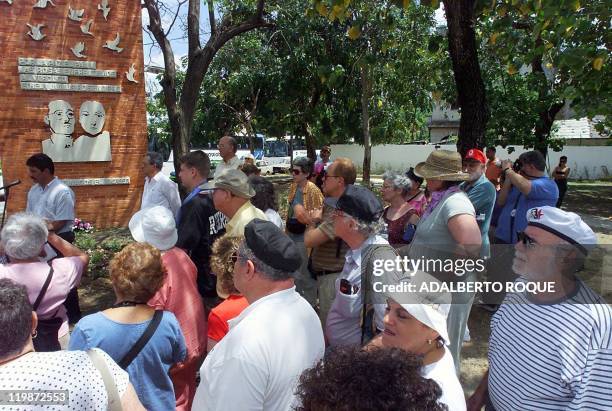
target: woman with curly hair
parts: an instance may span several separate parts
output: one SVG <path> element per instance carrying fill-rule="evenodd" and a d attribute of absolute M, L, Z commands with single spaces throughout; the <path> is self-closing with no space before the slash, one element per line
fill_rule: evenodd
<path fill-rule="evenodd" d="M 117 302 L 109 309 L 84 317 L 77 324 L 70 339 L 69 350 L 88 350 L 96 347 L 104 351 L 128 372 L 139 398 L 147 410 L 166 410 L 175 409 L 175 398 L 173 386 L 169 373 L 170 368 L 176 363 L 184 361 L 186 354 L 186 346 L 182 332 L 175 316 L 170 311 L 157 311 L 146 304 L 163 285 L 165 276 L 160 251 L 147 243 L 133 243 L 128 245 L 110 261 L 110 275 Z M 136 355 L 127 356 L 150 326 L 153 333 L 151 337 Z"/>
<path fill-rule="evenodd" d="M 437 402 L 442 392 L 440 388 L 433 380 L 424 378 L 420 373 L 421 363 L 419 357 L 397 348 L 373 348 L 365 351 L 357 347 L 337 347 L 312 368 L 308 369 L 301 375 L 296 392 L 297 397 L 301 403 L 295 410 L 302 411 L 325 411 L 329 410 L 346 411 L 394 410 L 413 411 L 441 411 L 447 408 Z"/>
<path fill-rule="evenodd" d="M 226 335 L 229 330 L 228 321 L 238 316 L 248 305 L 247 301 L 234 286 L 233 277 L 234 264 L 236 261 L 238 247 L 242 239 L 239 237 L 231 237 L 223 236 L 213 244 L 210 264 L 212 272 L 217 274 L 218 287 L 223 293 L 229 295 L 226 299 L 210 311 L 208 319 L 208 340 L 207 351 L 209 351 Z"/>

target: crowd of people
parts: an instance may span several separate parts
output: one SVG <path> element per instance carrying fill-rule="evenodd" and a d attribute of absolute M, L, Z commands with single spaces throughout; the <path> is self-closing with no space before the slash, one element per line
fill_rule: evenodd
<path fill-rule="evenodd" d="M 53 161 L 43 153 L 31 156 L 25 164 L 34 183 L 29 193 L 26 211 L 10 216 L 0 235 L 4 263 L 0 265 L 0 390 L 58 390 L 67 394 L 62 409 L 161 410 L 374 410 L 474 410 L 609 409 L 612 405 L 608 384 L 612 383 L 612 310 L 606 302 L 575 275 L 598 240 L 577 214 L 560 210 L 570 171 L 565 157 L 553 172 L 553 180 L 546 175 L 544 158 L 537 150 L 523 153 L 517 162 L 498 159 L 494 148 L 468 150 L 463 157 L 457 152 L 437 149 L 414 167 L 384 173 L 380 195 L 356 183 L 357 170 L 350 158 L 331 158 L 330 146 L 322 147 L 320 161 L 300 157 L 292 162 L 286 219 L 281 219 L 274 183 L 257 174 L 253 159 L 238 160 L 236 140 L 225 135 L 217 143 L 222 160 L 212 175 L 209 155 L 198 150 L 181 157 L 179 179 L 185 193 L 182 200 L 177 185 L 161 173 L 162 157 L 152 152 L 143 157 L 144 187 L 140 209 L 128 222 L 133 241 L 114 256 L 108 269 L 116 302 L 112 306 L 81 318 L 76 290 L 89 264 L 88 254 L 73 245 L 74 193 L 54 173 Z M 459 381 L 462 344 L 469 334 L 467 323 L 475 300 L 495 312 L 491 320 L 489 368 L 475 392 L 468 399 Z M 529 292 L 516 288 L 488 296 L 477 293 L 472 285 L 483 280 L 550 286 L 546 291 Z M 412 270 L 393 262 L 407 260 L 424 262 Z M 451 263 L 451 269 L 426 265 L 428 261 Z"/>

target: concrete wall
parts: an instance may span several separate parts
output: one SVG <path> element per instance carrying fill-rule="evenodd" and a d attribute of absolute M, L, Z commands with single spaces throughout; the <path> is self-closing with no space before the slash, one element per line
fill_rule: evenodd
<path fill-rule="evenodd" d="M 558 163 L 560 156 L 564 155 L 568 156 L 568 164 L 571 169 L 570 178 L 575 179 L 598 179 L 612 176 L 612 146 L 589 147 L 567 146 L 560 152 L 550 151 L 547 161 L 550 168 L 554 168 Z M 426 159 L 429 154 L 435 149 L 435 145 L 379 145 L 372 147 L 372 173 L 381 173 L 386 169 L 404 170 Z M 348 157 L 361 169 L 363 162 L 363 146 L 357 145 L 332 145 L 332 159 L 338 157 Z M 511 146 L 516 150 L 509 155 L 503 147 L 497 147 L 497 154 L 499 158 L 504 159 L 509 158 L 514 160 L 526 150 L 519 146 Z M 440 149 L 456 150 L 456 145 L 441 145 Z"/>

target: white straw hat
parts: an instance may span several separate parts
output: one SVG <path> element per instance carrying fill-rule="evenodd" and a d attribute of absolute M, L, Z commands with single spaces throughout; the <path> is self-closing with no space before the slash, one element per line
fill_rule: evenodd
<path fill-rule="evenodd" d="M 178 238 L 174 217 L 169 209 L 161 206 L 156 206 L 139 211 L 133 215 L 129 223 L 129 228 L 133 238 L 138 242 L 147 243 L 162 251 L 168 250 L 175 246 Z"/>

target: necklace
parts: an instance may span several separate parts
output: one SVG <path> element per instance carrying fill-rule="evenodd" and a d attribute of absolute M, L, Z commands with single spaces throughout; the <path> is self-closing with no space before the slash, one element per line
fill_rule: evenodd
<path fill-rule="evenodd" d="M 8 363 L 18 359 L 32 352 L 34 352 L 34 350 L 30 350 L 9 359 L 8 360 L 0 361 L 0 366 Z"/>
<path fill-rule="evenodd" d="M 115 304 L 110 308 L 113 308 L 130 307 L 138 305 L 146 305 L 146 303 L 138 302 L 136 302 L 127 300 Z"/>

